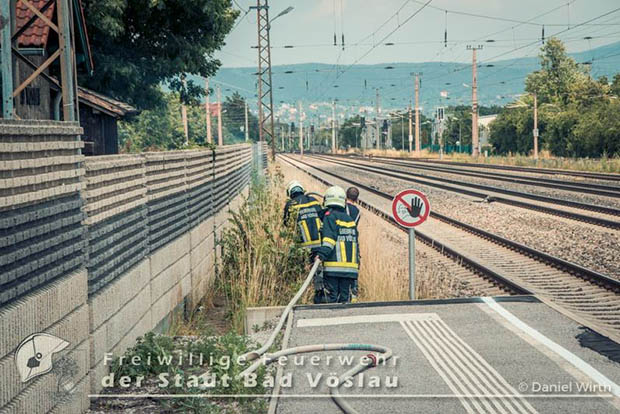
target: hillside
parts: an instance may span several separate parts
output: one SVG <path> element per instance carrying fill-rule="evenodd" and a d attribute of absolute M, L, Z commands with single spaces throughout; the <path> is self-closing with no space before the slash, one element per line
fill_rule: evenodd
<path fill-rule="evenodd" d="M 471 84 L 471 65 L 451 62 L 425 62 L 421 63 L 391 63 L 372 65 L 358 65 L 349 69 L 337 78 L 334 65 L 312 63 L 273 66 L 274 105 L 279 106 L 284 103 L 294 104 L 301 96 L 304 104 L 329 102 L 336 97 L 342 107 L 374 106 L 375 88 L 380 88 L 382 108 L 402 108 L 408 104 L 413 94 L 413 83 L 410 72 L 422 72 L 421 105 L 426 113 L 439 105 L 469 104 L 472 90 L 466 85 Z M 520 58 L 495 62 L 491 68 L 484 64 L 479 69 L 479 98 L 482 105 L 504 104 L 512 100 L 515 94 L 523 93 L 525 75 L 539 68 L 537 58 Z M 610 78 L 620 70 L 620 42 L 572 55 L 578 62 L 592 62 L 592 77 L 606 75 Z M 224 97 L 236 90 L 251 100 L 255 100 L 256 67 L 240 68 L 222 68 L 215 79 L 222 83 Z M 440 91 L 448 91 L 448 99 L 441 98 Z M 337 70 L 341 71 L 346 67 L 340 66 Z"/>

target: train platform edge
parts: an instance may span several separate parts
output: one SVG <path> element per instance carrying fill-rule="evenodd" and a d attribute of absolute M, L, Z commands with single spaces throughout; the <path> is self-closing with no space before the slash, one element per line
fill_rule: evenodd
<path fill-rule="evenodd" d="M 340 392 L 358 412 L 413 413 L 592 413 L 603 414 L 620 412 L 620 345 L 588 328 L 534 296 L 516 296 L 323 305 L 297 305 L 288 321 L 282 348 L 323 343 L 367 343 L 390 347 L 395 355 L 391 360 L 365 371 L 340 388 Z M 270 409 L 273 414 L 308 413 L 336 414 L 342 412 L 331 398 L 329 388 L 334 378 L 342 374 L 367 353 L 361 351 L 303 353 L 277 362 L 276 386 Z"/>

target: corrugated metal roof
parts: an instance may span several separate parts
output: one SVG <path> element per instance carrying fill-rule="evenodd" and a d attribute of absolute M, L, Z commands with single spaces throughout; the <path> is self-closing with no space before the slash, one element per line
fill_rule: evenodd
<path fill-rule="evenodd" d="M 50 27 L 40 19 L 36 19 L 18 39 L 18 43 L 20 47 L 26 47 L 45 48 L 49 37 Z M 24 26 L 35 14 L 20 0 L 16 1 L 16 25 L 18 29 Z M 54 3 L 43 13 L 50 21 L 54 15 L 56 4 Z M 44 0 L 30 0 L 30 3 L 35 7 L 40 9 L 45 5 L 46 1 Z"/>

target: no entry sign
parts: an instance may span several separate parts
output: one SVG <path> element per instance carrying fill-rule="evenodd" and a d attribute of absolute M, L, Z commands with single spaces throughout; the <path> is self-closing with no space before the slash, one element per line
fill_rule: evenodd
<path fill-rule="evenodd" d="M 421 224 L 427 219 L 430 213 L 430 204 L 425 194 L 417 190 L 411 189 L 403 190 L 395 196 L 392 203 L 392 213 L 396 222 L 402 226 L 408 228 L 412 228 Z"/>

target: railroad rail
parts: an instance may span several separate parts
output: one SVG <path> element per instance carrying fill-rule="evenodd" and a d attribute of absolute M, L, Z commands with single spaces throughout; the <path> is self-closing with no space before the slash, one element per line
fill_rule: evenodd
<path fill-rule="evenodd" d="M 581 266 L 467 224 L 447 216 L 431 211 L 431 216 L 426 224 L 416 230 L 416 235 L 424 242 L 433 246 L 444 254 L 473 268 L 486 278 L 491 279 L 510 288 L 513 292 L 534 294 L 586 326 L 620 343 L 620 281 Z M 362 205 L 394 225 L 386 201 L 391 201 L 393 196 L 377 189 L 338 174 L 332 173 L 303 161 L 280 155 L 280 159 L 294 166 L 327 185 L 332 185 L 338 181 L 359 187 L 372 195 L 360 200 Z M 373 195 L 375 202 L 368 201 Z M 381 208 L 381 202 L 387 207 Z M 325 176 L 334 177 L 327 180 Z"/>
<path fill-rule="evenodd" d="M 620 198 L 620 187 L 611 186 L 593 183 L 581 183 L 577 182 L 525 176 L 487 171 L 472 171 L 467 169 L 437 166 L 426 163 L 411 161 L 397 161 L 391 158 L 377 157 L 373 157 L 373 160 L 381 163 L 408 167 L 422 170 L 448 173 L 507 182 L 548 188 L 567 191 L 571 191 L 615 198 Z M 360 160 L 368 160 L 368 158 L 354 155 L 336 155 L 334 154 L 330 156 Z"/>
<path fill-rule="evenodd" d="M 436 164 L 463 166 L 477 168 L 483 168 L 534 173 L 538 173 L 552 175 L 572 176 L 599 180 L 620 182 L 620 174 L 606 173 L 600 173 L 568 170 L 533 167 L 526 167 L 505 165 L 489 164 L 472 163 L 445 161 L 426 158 L 416 158 L 415 161 Z M 380 156 L 383 158 L 398 160 L 402 160 L 404 158 L 384 156 Z"/>
<path fill-rule="evenodd" d="M 358 162 L 352 163 L 334 159 L 330 157 L 314 155 L 317 159 L 336 164 L 359 169 L 381 175 L 417 183 L 492 201 L 546 213 L 557 216 L 613 229 L 620 229 L 620 221 L 585 214 L 520 200 L 516 198 L 525 198 L 545 203 L 561 205 L 572 208 L 576 208 L 620 217 L 620 210 L 609 207 L 600 206 L 570 201 L 483 185 L 458 181 L 444 178 L 430 177 L 420 174 L 374 165 L 370 166 Z M 491 193 L 484 193 L 472 189 L 483 189 Z M 504 194 L 511 197 L 504 197 L 499 194 Z"/>

